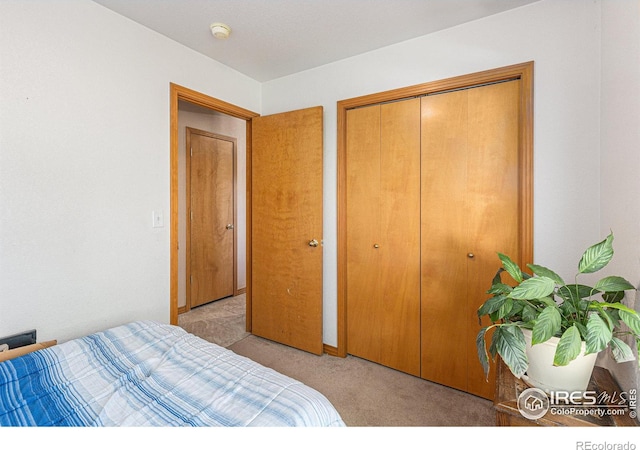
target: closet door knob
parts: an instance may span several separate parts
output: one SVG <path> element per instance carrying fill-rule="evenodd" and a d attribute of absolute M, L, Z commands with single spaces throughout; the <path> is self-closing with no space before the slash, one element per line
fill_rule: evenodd
<path fill-rule="evenodd" d="M 379 244 L 375 244 L 372 246 L 376 249 L 378 249 L 380 247 Z"/>
<path fill-rule="evenodd" d="M 468 258 L 472 259 L 476 256 L 472 253 L 468 253 L 467 256 Z"/>
<path fill-rule="evenodd" d="M 316 239 L 313 239 L 309 241 L 308 245 L 311 247 L 318 247 L 319 243 Z"/>

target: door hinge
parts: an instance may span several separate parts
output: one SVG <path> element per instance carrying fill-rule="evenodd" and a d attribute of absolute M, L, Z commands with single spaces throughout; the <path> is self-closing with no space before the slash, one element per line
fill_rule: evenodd
<path fill-rule="evenodd" d="M 190 156 L 193 156 L 193 150 L 194 149 L 190 148 Z"/>
<path fill-rule="evenodd" d="M 190 284 L 193 284 L 193 277 L 191 274 L 190 279 Z"/>

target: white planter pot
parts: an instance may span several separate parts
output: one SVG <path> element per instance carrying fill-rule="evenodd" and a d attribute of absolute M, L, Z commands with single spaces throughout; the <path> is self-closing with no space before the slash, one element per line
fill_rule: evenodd
<path fill-rule="evenodd" d="M 523 378 L 528 384 L 541 389 L 548 393 L 552 391 L 559 391 L 574 392 L 587 390 L 588 385 L 597 357 L 596 353 L 584 355 L 586 345 L 583 341 L 580 355 L 566 366 L 554 366 L 553 362 L 556 349 L 559 338 L 553 337 L 547 341 L 531 346 L 531 330 L 522 329 L 527 344 L 526 351 L 529 363 L 529 367 Z"/>

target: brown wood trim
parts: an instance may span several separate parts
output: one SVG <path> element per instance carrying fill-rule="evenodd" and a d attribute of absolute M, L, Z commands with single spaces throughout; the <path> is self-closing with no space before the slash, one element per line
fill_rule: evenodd
<path fill-rule="evenodd" d="M 178 135 L 178 114 L 179 88 L 171 83 L 170 88 L 170 324 L 174 325 L 178 325 L 178 277 L 179 273 L 178 256 L 179 235 L 178 234 L 178 201 L 179 197 L 178 192 L 178 158 L 179 154 Z"/>
<path fill-rule="evenodd" d="M 191 259 L 190 255 L 191 249 L 191 229 L 190 206 L 192 201 L 191 196 L 191 144 L 191 127 L 186 127 L 185 140 L 186 138 L 185 150 L 186 184 L 185 182 L 186 194 L 186 219 L 187 223 L 185 227 L 186 229 L 185 238 L 185 289 L 185 308 L 187 312 L 191 310 L 191 271 Z"/>
<path fill-rule="evenodd" d="M 246 153 L 245 157 L 246 173 L 246 262 L 246 332 L 252 332 L 252 293 L 251 289 L 252 259 L 252 230 L 251 226 L 252 222 L 252 158 L 252 131 L 251 122 L 248 120 L 246 130 Z"/>
<path fill-rule="evenodd" d="M 210 109 L 238 118 L 246 120 L 259 116 L 259 114 L 232 104 L 209 96 L 182 86 L 172 83 L 170 83 L 172 90 L 174 90 L 180 100 L 184 100 L 197 105 Z"/>
<path fill-rule="evenodd" d="M 337 315 L 337 356 L 345 357 L 347 353 L 346 330 L 346 166 L 346 111 L 353 108 L 442 92 L 513 79 L 520 79 L 522 84 L 520 110 L 521 123 L 520 132 L 520 212 L 519 234 L 522 238 L 519 264 L 523 267 L 533 262 L 533 75 L 534 61 L 522 63 L 460 76 L 343 100 L 337 102 L 337 216 L 338 238 L 337 258 L 338 284 Z"/>
<path fill-rule="evenodd" d="M 178 302 L 178 222 L 179 218 L 178 209 L 178 102 L 182 100 L 247 121 L 247 158 L 249 158 L 250 152 L 251 118 L 259 116 L 259 114 L 173 83 L 170 83 L 170 223 L 170 323 L 177 326 L 179 313 Z M 249 212 L 249 194 L 250 178 L 247 177 L 247 206 Z M 250 240 L 247 239 L 248 262 L 250 253 Z M 247 303 L 250 304 L 250 296 L 247 292 Z M 247 273 L 247 284 L 249 284 L 250 273 Z M 249 228 L 246 235 L 250 237 Z"/>
<path fill-rule="evenodd" d="M 246 293 L 246 287 L 238 289 L 234 292 L 234 296 L 236 296 L 241 295 Z"/>
<path fill-rule="evenodd" d="M 57 340 L 49 340 L 51 341 L 46 341 L 15 348 L 1 352 L 0 353 L 0 362 L 10 360 L 23 355 L 57 345 Z"/>
<path fill-rule="evenodd" d="M 337 289 L 338 293 L 337 298 L 337 356 L 342 357 L 346 357 L 347 353 L 346 332 L 346 306 L 347 291 L 346 274 L 347 270 L 346 245 L 346 237 L 347 233 L 346 224 L 347 199 L 346 194 L 346 112 L 348 108 L 345 103 L 338 102 L 337 117 L 337 134 L 338 138 L 337 149 L 338 162 L 337 167 L 337 194 L 338 198 L 337 205 L 337 241 L 338 245 L 337 250 Z"/>
<path fill-rule="evenodd" d="M 332 346 L 325 344 L 323 344 L 323 353 L 328 354 L 326 355 L 340 357 L 337 347 Z"/>
<path fill-rule="evenodd" d="M 534 62 L 519 65 L 521 83 L 520 128 L 520 171 L 519 175 L 520 185 L 520 231 L 520 267 L 524 267 L 528 264 L 532 264 L 534 260 L 533 247 L 533 227 L 534 219 L 533 196 L 534 169 L 533 162 L 533 129 L 534 125 L 533 108 L 533 97 L 534 91 L 533 78 Z"/>
<path fill-rule="evenodd" d="M 529 62 L 473 73 L 396 89 L 343 100 L 338 102 L 338 107 L 348 109 L 385 102 L 437 93 L 455 89 L 460 89 L 479 85 L 487 83 L 492 83 L 511 79 L 522 78 L 524 72 L 533 68 L 533 62 Z"/>

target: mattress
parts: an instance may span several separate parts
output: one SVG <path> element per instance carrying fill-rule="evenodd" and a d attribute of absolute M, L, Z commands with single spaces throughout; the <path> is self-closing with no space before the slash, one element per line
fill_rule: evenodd
<path fill-rule="evenodd" d="M 324 395 L 304 384 L 224 348 L 188 333 L 181 328 L 151 321 L 137 321 L 73 340 L 0 363 L 0 426 L 155 426 L 298 427 L 332 427 L 345 425 L 337 411 Z"/>

